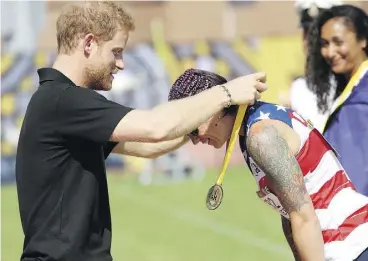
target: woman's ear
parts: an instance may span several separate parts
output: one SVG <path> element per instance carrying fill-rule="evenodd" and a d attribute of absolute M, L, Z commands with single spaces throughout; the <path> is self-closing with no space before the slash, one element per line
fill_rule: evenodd
<path fill-rule="evenodd" d="M 360 45 L 363 50 L 366 49 L 367 45 L 367 39 L 362 40 L 360 41 Z"/>

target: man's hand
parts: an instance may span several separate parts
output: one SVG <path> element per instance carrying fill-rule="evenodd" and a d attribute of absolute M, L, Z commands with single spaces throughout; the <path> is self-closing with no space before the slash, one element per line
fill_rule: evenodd
<path fill-rule="evenodd" d="M 250 155 L 259 167 L 263 170 L 272 186 L 270 189 L 276 194 L 285 210 L 290 216 L 291 229 L 297 252 L 303 261 L 324 261 L 324 245 L 320 225 L 311 200 L 307 192 L 304 182 L 303 175 L 295 156 L 291 151 L 288 144 L 292 144 L 295 142 L 287 140 L 295 136 L 295 132 L 290 133 L 291 128 L 285 124 L 281 122 L 273 120 L 263 120 L 256 123 L 250 128 L 247 141 L 247 147 Z"/>
<path fill-rule="evenodd" d="M 267 90 L 267 85 L 265 84 L 266 80 L 266 73 L 262 72 L 252 74 L 245 76 L 239 77 L 235 79 L 224 84 L 228 89 L 231 95 L 232 101 L 232 105 L 236 105 L 247 104 L 253 105 L 256 100 L 260 99 L 261 93 Z"/>

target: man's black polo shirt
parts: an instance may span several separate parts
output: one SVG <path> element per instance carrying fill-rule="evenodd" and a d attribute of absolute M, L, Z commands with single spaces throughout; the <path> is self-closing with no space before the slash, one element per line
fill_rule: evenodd
<path fill-rule="evenodd" d="M 40 85 L 30 100 L 21 130 L 17 152 L 16 167 L 16 177 L 22 226 L 25 234 L 24 248 L 21 260 L 64 261 L 105 261 L 112 260 L 110 253 L 111 241 L 111 221 L 105 165 L 105 160 L 116 144 L 108 141 L 117 124 L 131 109 L 120 105 L 108 100 L 103 96 L 90 89 L 75 86 L 73 82 L 60 72 L 51 68 L 39 69 Z"/>

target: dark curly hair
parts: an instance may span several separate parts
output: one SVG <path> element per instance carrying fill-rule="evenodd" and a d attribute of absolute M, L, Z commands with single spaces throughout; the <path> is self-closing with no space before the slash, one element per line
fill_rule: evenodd
<path fill-rule="evenodd" d="M 203 70 L 197 69 L 188 69 L 181 75 L 177 79 L 172 86 L 169 92 L 168 100 L 170 101 L 184 98 L 195 95 L 203 91 L 211 88 L 215 86 L 227 83 L 226 79 L 218 74 Z M 237 105 L 233 105 L 228 108 L 224 109 L 225 113 L 232 114 L 230 115 L 235 115 L 237 111 L 238 107 Z"/>
<path fill-rule="evenodd" d="M 335 98 L 339 96 L 344 89 L 348 81 L 344 75 L 340 75 L 333 73 L 330 66 L 322 56 L 321 51 L 321 28 L 330 19 L 338 17 L 344 18 L 345 23 L 353 30 L 355 31 L 357 39 L 362 40 L 366 39 L 368 44 L 368 16 L 362 9 L 351 5 L 342 5 L 338 6 L 335 6 L 322 12 L 316 19 L 311 26 L 308 38 L 308 53 L 306 69 L 307 82 L 308 86 L 317 96 L 318 108 L 321 112 L 325 112 L 328 108 L 328 97 L 332 88 L 331 76 L 336 83 L 336 89 Z M 368 56 L 368 45 L 364 50 Z"/>

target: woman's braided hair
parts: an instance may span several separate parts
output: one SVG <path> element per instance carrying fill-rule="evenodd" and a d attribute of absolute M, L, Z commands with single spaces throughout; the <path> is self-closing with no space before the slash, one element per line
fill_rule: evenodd
<path fill-rule="evenodd" d="M 169 101 L 176 100 L 192 96 L 218 85 L 224 84 L 228 81 L 226 79 L 218 74 L 207 71 L 198 69 L 187 69 L 183 74 L 179 76 L 170 89 L 168 99 Z M 238 108 L 238 106 L 233 105 L 226 109 L 225 108 L 225 112 L 231 114 L 235 115 Z"/>

